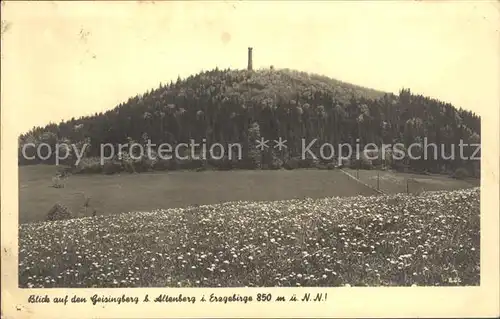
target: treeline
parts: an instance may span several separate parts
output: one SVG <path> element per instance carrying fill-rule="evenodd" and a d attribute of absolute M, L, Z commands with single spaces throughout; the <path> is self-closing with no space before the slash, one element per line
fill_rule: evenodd
<path fill-rule="evenodd" d="M 218 161 L 192 161 L 161 163 L 155 161 L 139 164 L 147 169 L 158 167 L 162 169 L 193 168 L 212 166 L 227 168 L 288 168 L 332 165 L 333 161 L 321 162 L 301 159 L 302 139 L 318 141 L 310 150 L 317 153 L 320 145 L 327 142 L 336 145 L 344 143 L 365 145 L 372 142 L 377 145 L 402 143 L 407 146 L 425 140 L 438 145 L 437 158 L 413 160 L 406 157 L 399 160 L 372 161 L 368 160 L 353 161 L 348 165 L 369 167 L 379 165 L 439 173 L 452 172 L 461 167 L 473 175 L 479 171 L 479 161 L 467 161 L 459 157 L 459 143 L 480 143 L 480 118 L 471 112 L 456 108 L 439 100 L 414 94 L 408 89 L 402 89 L 398 95 L 389 94 L 348 84 L 324 77 L 288 70 L 262 70 L 256 71 L 215 69 L 166 84 L 160 84 L 158 88 L 132 98 L 109 111 L 66 121 L 59 124 L 52 123 L 44 127 L 37 127 L 19 137 L 19 161 L 20 165 L 38 162 L 55 163 L 53 156 L 44 161 L 38 159 L 28 160 L 21 154 L 24 143 L 46 143 L 54 147 L 58 143 L 88 144 L 83 163 L 96 163 L 95 158 L 100 156 L 100 145 L 106 143 L 115 144 L 150 141 L 154 144 L 168 143 L 174 145 L 191 141 L 212 143 L 241 143 L 243 147 L 243 159 L 239 161 L 225 159 Z M 281 137 L 287 141 L 287 148 L 280 151 L 272 148 L 262 151 L 255 148 L 255 140 L 261 137 L 272 141 Z M 442 156 L 441 145 L 445 146 L 444 152 L 448 156 L 454 147 L 455 158 L 451 159 Z M 31 157 L 36 155 L 35 148 L 28 148 Z M 471 156 L 474 150 L 467 148 L 465 154 Z M 75 158 L 73 153 L 68 160 L 71 165 Z M 117 159 L 110 162 L 116 163 L 125 161 Z"/>

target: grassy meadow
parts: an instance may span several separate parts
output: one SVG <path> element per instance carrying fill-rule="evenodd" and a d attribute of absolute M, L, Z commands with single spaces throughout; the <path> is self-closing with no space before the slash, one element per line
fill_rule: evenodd
<path fill-rule="evenodd" d="M 268 201 L 309 197 L 316 198 L 335 196 L 369 195 L 376 194 L 372 189 L 354 181 L 340 171 L 323 171 L 314 169 L 290 171 L 285 170 L 273 171 L 245 170 L 225 171 L 205 171 L 201 172 L 187 171 L 158 172 L 134 174 L 125 173 L 114 175 L 72 175 L 64 183 L 64 188 L 53 188 L 51 178 L 55 175 L 56 167 L 47 165 L 20 166 L 19 179 L 20 184 L 19 197 L 19 223 L 45 221 L 47 211 L 57 202 L 65 205 L 75 214 L 90 216 L 95 208 L 98 215 L 105 215 L 131 211 L 150 211 L 154 209 L 185 207 L 191 205 L 213 204 L 235 200 L 252 201 Z M 89 207 L 86 213 L 83 205 L 86 198 L 90 198 Z"/>
<path fill-rule="evenodd" d="M 19 166 L 19 223 L 44 221 L 50 208 L 57 202 L 66 206 L 78 217 L 91 216 L 95 208 L 98 216 L 133 211 L 150 211 L 156 209 L 178 208 L 195 205 L 214 204 L 231 201 L 266 201 L 305 198 L 320 198 L 336 196 L 375 195 L 376 191 L 352 179 L 338 170 L 322 170 L 312 169 L 265 171 L 258 170 L 210 171 L 197 172 L 189 171 L 158 172 L 135 174 L 124 173 L 115 175 L 73 175 L 63 182 L 65 188 L 53 188 L 52 180 L 57 168 L 52 165 Z M 452 190 L 478 186 L 468 182 L 441 176 L 430 176 L 380 171 L 380 189 L 386 193 L 391 194 L 406 192 L 406 178 L 417 179 L 410 186 L 410 192 L 420 192 L 424 190 Z M 376 189 L 376 171 L 359 170 L 359 179 L 364 183 Z M 356 176 L 356 170 L 347 170 L 351 175 Z M 89 207 L 85 208 L 84 204 L 89 198 Z"/>
<path fill-rule="evenodd" d="M 377 171 L 346 171 L 354 176 L 359 175 L 360 183 L 340 170 L 219 171 L 150 173 L 111 175 L 74 175 L 63 181 L 64 188 L 52 188 L 55 166 L 38 165 L 19 167 L 20 204 L 19 219 L 19 286 L 24 287 L 146 287 L 315 286 L 342 286 L 479 285 L 480 191 L 471 181 L 462 181 L 441 176 L 428 176 L 378 171 L 382 195 L 375 192 Z M 64 204 L 79 218 L 57 221 L 45 222 L 47 211 L 57 202 Z M 413 177 L 420 188 L 411 188 L 407 195 L 405 180 Z M 99 213 L 91 218 L 94 208 Z M 89 207 L 82 206 L 88 198 Z"/>
<path fill-rule="evenodd" d="M 298 286 L 411 286 L 446 286 L 479 285 L 480 229 L 479 188 L 463 190 L 432 192 L 415 195 L 404 194 L 377 196 L 336 197 L 319 199 L 301 199 L 265 202 L 235 202 L 186 208 L 162 209 L 51 222 L 22 224 L 19 229 L 19 283 L 21 287 L 185 287 Z"/>
<path fill-rule="evenodd" d="M 389 194 L 396 194 L 398 193 L 407 192 L 407 179 L 408 181 L 408 193 L 420 193 L 426 191 L 453 190 L 462 189 L 480 186 L 480 180 L 472 178 L 463 179 L 463 180 L 451 178 L 447 176 L 438 174 L 431 174 L 427 175 L 408 173 L 397 173 L 389 171 L 369 170 L 357 170 L 346 168 L 345 171 L 359 179 L 363 183 L 371 187 L 380 189 L 383 192 Z"/>

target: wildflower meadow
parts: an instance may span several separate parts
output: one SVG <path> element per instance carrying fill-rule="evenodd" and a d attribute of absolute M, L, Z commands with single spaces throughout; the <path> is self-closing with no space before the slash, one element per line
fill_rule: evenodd
<path fill-rule="evenodd" d="M 19 286 L 24 287 L 173 287 L 338 286 L 446 286 L 479 285 L 480 235 L 479 187 L 452 191 L 425 192 L 417 196 L 404 194 L 377 196 L 338 197 L 319 199 L 301 199 L 266 202 L 234 202 L 194 207 L 119 214 L 40 223 L 20 224 L 19 229 Z"/>

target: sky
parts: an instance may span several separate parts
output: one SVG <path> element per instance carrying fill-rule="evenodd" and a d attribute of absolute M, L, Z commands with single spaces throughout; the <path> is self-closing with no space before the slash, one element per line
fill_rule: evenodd
<path fill-rule="evenodd" d="M 418 93 L 437 98 L 480 114 L 485 108 L 498 107 L 500 82 L 500 5 L 492 1 L 372 1 L 330 1 L 180 2 L 43 2 L 2 2 L 2 52 L 1 89 L 2 121 L 14 121 L 19 134 L 33 127 L 110 109 L 129 98 L 175 79 L 218 67 L 236 69 L 247 68 L 247 47 L 253 47 L 254 68 L 288 68 L 320 74 L 358 85 L 395 93 L 404 87 Z"/>

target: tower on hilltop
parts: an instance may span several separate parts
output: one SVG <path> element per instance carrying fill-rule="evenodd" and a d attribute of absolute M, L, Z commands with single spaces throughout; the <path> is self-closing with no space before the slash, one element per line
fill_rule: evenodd
<path fill-rule="evenodd" d="M 250 72 L 253 68 L 252 53 L 253 48 L 251 47 L 249 47 L 248 50 L 248 66 L 247 68 Z"/>

